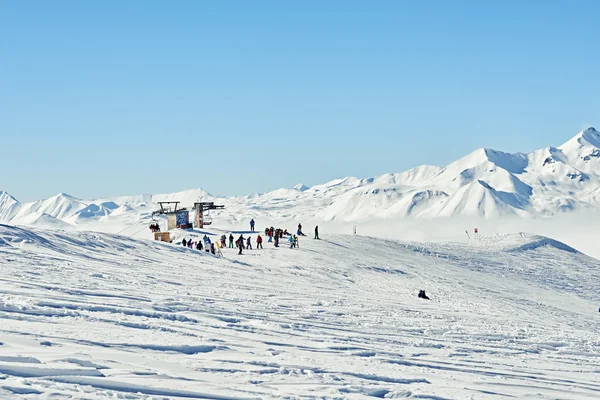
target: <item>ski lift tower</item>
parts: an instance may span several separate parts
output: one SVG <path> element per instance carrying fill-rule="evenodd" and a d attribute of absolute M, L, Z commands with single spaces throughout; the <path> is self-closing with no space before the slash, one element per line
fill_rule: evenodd
<path fill-rule="evenodd" d="M 194 205 L 195 213 L 195 217 L 194 226 L 197 228 L 204 228 L 204 226 L 212 224 L 212 220 L 209 214 L 209 210 L 222 209 L 226 207 L 223 205 L 215 205 L 214 202 L 195 202 Z"/>
<path fill-rule="evenodd" d="M 158 203 L 162 209 L 153 212 L 153 216 L 156 214 L 163 214 L 167 216 L 167 229 L 169 230 L 177 228 L 184 229 L 188 229 L 192 228 L 192 224 L 190 224 L 189 219 L 189 211 L 185 208 L 179 208 L 178 210 L 179 201 L 172 201 L 170 202 L 158 202 Z"/>

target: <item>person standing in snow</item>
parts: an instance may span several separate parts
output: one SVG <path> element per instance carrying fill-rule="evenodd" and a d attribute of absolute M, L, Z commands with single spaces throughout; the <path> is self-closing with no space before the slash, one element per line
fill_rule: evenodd
<path fill-rule="evenodd" d="M 277 234 L 274 238 L 274 247 L 279 247 L 279 237 Z"/>
<path fill-rule="evenodd" d="M 315 229 L 315 235 L 314 239 L 320 239 L 319 236 L 318 226 L 316 226 Z"/>
<path fill-rule="evenodd" d="M 229 248 L 234 248 L 234 237 L 232 233 L 230 233 L 229 240 Z"/>
<path fill-rule="evenodd" d="M 255 228 L 255 223 L 254 219 L 251 219 L 250 224 L 251 233 L 252 232 L 254 232 Z"/>
<path fill-rule="evenodd" d="M 220 247 L 224 248 L 225 246 L 226 248 L 226 240 L 227 238 L 225 234 L 223 234 L 220 239 L 221 239 Z"/>
<path fill-rule="evenodd" d="M 203 249 L 202 242 L 199 240 L 196 245 L 196 249 L 199 251 L 202 251 Z"/>
<path fill-rule="evenodd" d="M 185 238 L 182 240 L 182 245 L 183 247 L 187 247 L 187 242 Z"/>
<path fill-rule="evenodd" d="M 262 246 L 262 242 L 263 240 L 261 236 L 259 235 L 258 235 L 256 240 L 257 248 L 257 249 L 261 248 L 260 249 L 264 248 Z"/>
<path fill-rule="evenodd" d="M 250 235 L 247 239 L 246 244 L 246 248 L 250 250 L 252 249 L 251 239 Z"/>
<path fill-rule="evenodd" d="M 240 237 L 237 241 L 237 245 L 239 249 L 238 255 L 240 255 L 242 254 L 243 246 L 243 238 L 241 235 Z"/>
<path fill-rule="evenodd" d="M 294 248 L 294 238 L 295 237 L 291 236 L 289 237 L 290 247 L 290 248 Z"/>
<path fill-rule="evenodd" d="M 238 239 L 238 241 L 242 247 L 243 248 L 244 248 L 244 244 L 245 238 L 244 239 L 243 235 L 242 233 Z"/>
<path fill-rule="evenodd" d="M 210 251 L 214 256 L 216 252 L 215 251 L 215 247 L 214 243 L 212 243 L 210 249 Z"/>

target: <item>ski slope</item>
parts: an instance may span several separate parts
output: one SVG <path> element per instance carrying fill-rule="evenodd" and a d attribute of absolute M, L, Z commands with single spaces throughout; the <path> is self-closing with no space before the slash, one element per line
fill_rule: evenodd
<path fill-rule="evenodd" d="M 591 399 L 600 397 L 600 315 L 600 263 L 557 241 L 535 235 L 521 234 L 485 237 L 479 242 L 408 243 L 361 236 L 333 235 L 318 241 L 301 237 L 299 249 L 265 247 L 239 255 L 227 248 L 222 259 L 180 246 L 102 233 L 55 231 L 0 225 L 0 398 L 105 399 L 209 398 L 214 399 L 369 399 L 378 398 L 465 399 L 532 398 Z M 432 301 L 417 299 L 418 290 L 425 289 Z M 176 241 L 191 233 L 174 232 Z M 220 237 L 220 230 L 206 231 Z"/>

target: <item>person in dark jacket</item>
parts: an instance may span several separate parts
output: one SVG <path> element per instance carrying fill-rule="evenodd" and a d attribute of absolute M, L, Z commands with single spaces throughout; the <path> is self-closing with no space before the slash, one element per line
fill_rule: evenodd
<path fill-rule="evenodd" d="M 254 219 L 251 219 L 250 224 L 251 232 L 254 232 L 255 230 L 255 223 Z"/>
<path fill-rule="evenodd" d="M 216 244 L 212 243 L 210 248 L 210 252 L 214 255 L 215 255 L 215 245 Z"/>
<path fill-rule="evenodd" d="M 239 249 L 238 255 L 241 255 L 242 253 L 243 248 L 244 244 L 243 242 L 244 240 L 243 236 L 240 236 L 237 241 L 237 245 Z"/>
<path fill-rule="evenodd" d="M 430 299 L 426 294 L 424 290 L 420 290 L 418 296 L 418 297 L 423 299 L 430 300 Z"/>
<path fill-rule="evenodd" d="M 316 226 L 315 229 L 315 235 L 314 239 L 320 239 L 319 237 L 319 233 L 318 226 Z"/>
<path fill-rule="evenodd" d="M 246 248 L 248 249 L 252 249 L 251 238 L 250 236 L 249 236 L 246 241 Z"/>
<path fill-rule="evenodd" d="M 185 238 L 182 240 L 182 245 L 185 247 L 187 247 L 187 242 Z"/>
<path fill-rule="evenodd" d="M 199 240 L 197 243 L 196 248 L 198 251 L 202 251 L 203 250 L 202 241 Z"/>
<path fill-rule="evenodd" d="M 229 248 L 234 248 L 234 237 L 232 233 L 230 233 L 229 238 Z"/>

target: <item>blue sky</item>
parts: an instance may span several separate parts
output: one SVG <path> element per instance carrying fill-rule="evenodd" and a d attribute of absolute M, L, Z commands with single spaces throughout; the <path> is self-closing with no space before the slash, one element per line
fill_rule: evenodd
<path fill-rule="evenodd" d="M 200 187 L 216 194 L 239 195 L 292 186 L 299 182 L 312 185 L 345 176 L 369 176 L 402 171 L 421 164 L 443 165 L 482 146 L 507 151 L 527 151 L 564 142 L 584 127 L 600 124 L 599 27 L 600 3 L 592 1 L 302 1 L 0 1 L 0 155 L 5 167 L 0 179 L 0 187 L 24 202 L 64 192 L 83 198 L 128 194 L 169 192 Z"/>

